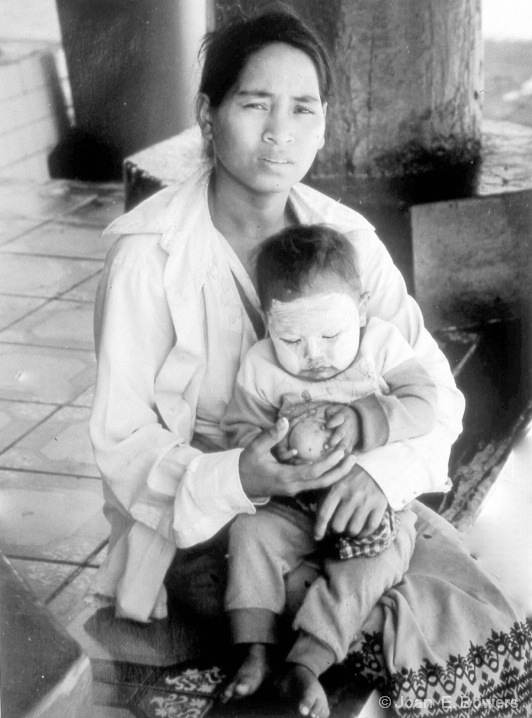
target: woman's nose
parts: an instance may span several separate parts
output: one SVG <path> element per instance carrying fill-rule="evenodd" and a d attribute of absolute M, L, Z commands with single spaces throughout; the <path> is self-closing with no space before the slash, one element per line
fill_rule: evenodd
<path fill-rule="evenodd" d="M 269 116 L 267 124 L 264 130 L 263 137 L 264 141 L 277 145 L 290 144 L 294 141 L 294 137 L 292 124 L 289 118 L 283 116 L 279 113 L 273 113 Z"/>

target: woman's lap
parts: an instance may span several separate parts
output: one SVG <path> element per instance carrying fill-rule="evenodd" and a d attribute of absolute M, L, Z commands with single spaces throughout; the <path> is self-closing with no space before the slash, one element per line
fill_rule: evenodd
<path fill-rule="evenodd" d="M 504 595 L 495 582 L 462 547 L 459 533 L 433 512 L 416 502 L 414 509 L 418 515 L 418 539 L 408 572 L 400 583 L 385 594 L 366 623 L 361 635 L 346 663 L 379 685 L 392 699 L 396 712 L 401 716 L 509 716 L 532 715 L 532 627 Z"/>
<path fill-rule="evenodd" d="M 515 716 L 532 714 L 532 627 L 506 598 L 496 584 L 462 547 L 459 533 L 444 520 L 416 501 L 414 509 L 418 515 L 418 539 L 408 572 L 400 583 L 385 594 L 366 622 L 359 638 L 345 664 L 359 674 L 363 674 L 391 697 L 396 711 L 400 716 Z M 169 594 L 201 616 L 222 616 L 226 561 L 226 532 L 223 531 L 207 544 L 178 554 L 166 580 Z M 287 587 L 287 594 L 292 610 L 296 610 L 315 574 L 312 566 L 304 566 L 291 577 Z"/>

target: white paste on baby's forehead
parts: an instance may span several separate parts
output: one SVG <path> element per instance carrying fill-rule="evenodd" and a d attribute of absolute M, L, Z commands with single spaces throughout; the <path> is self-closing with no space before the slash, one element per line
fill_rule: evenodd
<path fill-rule="evenodd" d="M 288 331 L 292 328 L 304 325 L 307 329 L 320 325 L 326 315 L 333 314 L 343 318 L 352 314 L 357 305 L 355 299 L 347 293 L 337 292 L 304 295 L 287 303 L 273 299 L 268 314 L 270 324 L 274 324 L 280 331 Z"/>

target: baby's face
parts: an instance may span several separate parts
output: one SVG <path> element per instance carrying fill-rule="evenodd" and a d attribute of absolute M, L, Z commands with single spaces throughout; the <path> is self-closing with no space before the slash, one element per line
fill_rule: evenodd
<path fill-rule="evenodd" d="M 274 300 L 267 314 L 269 330 L 275 349 L 278 360 L 284 369 L 291 374 L 313 381 L 318 381 L 328 379 L 345 370 L 353 361 L 358 351 L 360 339 L 360 328 L 365 322 L 365 312 L 356 295 L 343 281 L 336 277 L 320 277 L 315 279 L 302 295 L 289 301 Z"/>

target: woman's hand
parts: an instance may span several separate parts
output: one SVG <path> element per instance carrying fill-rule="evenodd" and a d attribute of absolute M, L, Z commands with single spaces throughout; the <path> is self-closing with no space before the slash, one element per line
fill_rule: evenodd
<path fill-rule="evenodd" d="M 242 486 L 246 494 L 251 497 L 294 496 L 303 491 L 328 488 L 349 474 L 354 465 L 355 459 L 350 456 L 344 458 L 344 450 L 336 450 L 317 462 L 310 464 L 292 465 L 279 463 L 271 453 L 271 449 L 285 437 L 289 427 L 288 420 L 283 417 L 277 421 L 274 427 L 259 434 L 241 453 L 239 461 L 239 469 Z"/>
<path fill-rule="evenodd" d="M 325 536 L 328 527 L 336 533 L 346 533 L 351 536 L 360 538 L 368 536 L 376 530 L 381 523 L 388 504 L 386 497 L 373 479 L 359 466 L 354 466 L 348 474 L 334 484 L 327 493 L 318 510 L 315 528 L 315 539 L 320 540 Z"/>

